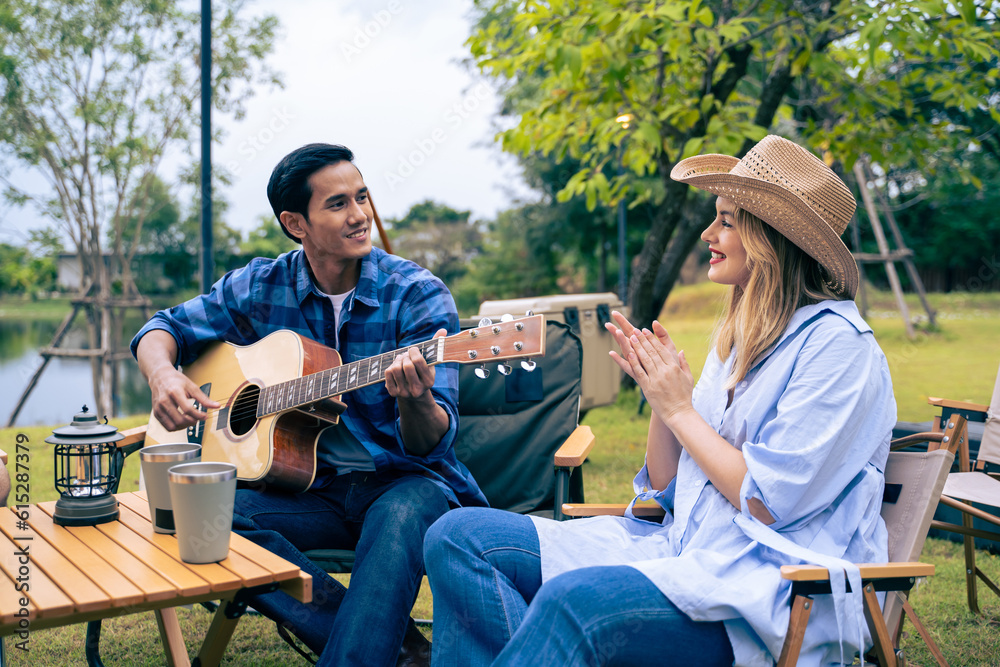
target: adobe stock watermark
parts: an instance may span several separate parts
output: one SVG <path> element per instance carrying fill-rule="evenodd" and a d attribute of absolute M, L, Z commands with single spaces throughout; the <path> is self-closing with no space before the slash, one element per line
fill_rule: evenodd
<path fill-rule="evenodd" d="M 377 10 L 372 19 L 368 21 L 362 26 L 356 26 L 352 42 L 342 42 L 340 46 L 341 52 L 347 63 L 351 62 L 353 58 L 360 56 L 363 52 L 382 31 L 389 26 L 395 16 L 402 12 L 403 7 L 398 0 L 390 0 L 384 9 Z"/>
<path fill-rule="evenodd" d="M 414 149 L 404 155 L 400 155 L 396 170 L 384 172 L 385 182 L 392 191 L 416 172 L 417 168 L 426 163 L 440 145 L 448 140 L 448 132 L 444 127 L 436 127 L 426 136 L 413 141 Z M 453 130 L 459 127 L 485 102 L 490 99 L 491 91 L 486 82 L 480 82 L 475 88 L 448 109 L 443 116 L 446 126 Z"/>
<path fill-rule="evenodd" d="M 239 174 L 243 164 L 248 164 L 269 144 L 280 134 L 290 126 L 295 116 L 284 106 L 282 109 L 273 109 L 270 117 L 265 126 L 254 133 L 247 136 L 238 146 L 239 155 L 244 156 L 244 160 L 230 160 L 225 167 L 234 175 Z"/>
<path fill-rule="evenodd" d="M 994 254 L 991 258 L 983 257 L 980 258 L 980 266 L 977 274 L 968 280 L 966 286 L 966 290 L 970 292 L 978 292 L 984 290 L 990 282 L 994 280 L 1000 272 L 1000 263 L 997 259 L 997 255 Z"/>

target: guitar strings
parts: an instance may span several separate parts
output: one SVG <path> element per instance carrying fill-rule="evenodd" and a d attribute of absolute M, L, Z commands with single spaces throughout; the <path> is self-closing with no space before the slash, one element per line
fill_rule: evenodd
<path fill-rule="evenodd" d="M 256 418 L 260 404 L 261 394 L 266 388 L 257 387 L 258 391 L 256 400 L 245 400 L 237 399 L 230 414 L 229 421 L 245 419 L 252 415 Z M 393 360 L 410 347 L 417 347 L 424 353 L 435 344 L 436 339 L 431 339 L 406 348 L 402 348 L 366 359 L 339 366 L 334 368 L 344 369 L 367 362 L 371 365 L 372 360 L 378 359 L 380 364 L 384 363 L 389 357 Z M 197 420 L 196 423 L 204 423 L 213 415 L 226 409 L 225 405 L 234 398 L 232 394 L 226 397 L 212 399 L 224 404 L 222 408 L 208 409 L 201 410 L 207 415 L 204 419 Z M 270 386 L 275 387 L 281 384 L 288 384 L 299 382 L 308 377 L 314 377 L 335 369 L 331 368 Z M 342 393 L 386 381 L 383 375 L 379 380 L 350 387 L 349 380 Z M 317 401 L 309 401 L 287 407 L 293 409 L 302 405 L 307 405 Z M 332 394 L 323 398 L 330 398 L 339 394 Z"/>
<path fill-rule="evenodd" d="M 243 399 L 237 398 L 230 414 L 229 421 L 245 419 L 253 415 L 256 419 L 261 399 L 262 388 L 258 387 L 257 399 Z M 357 384 L 352 387 L 346 385 L 340 393 L 344 393 L 386 381 L 384 375 L 376 380 L 362 384 Z M 332 394 L 323 398 L 295 404 L 281 410 L 264 414 L 276 414 L 285 410 L 293 409 L 335 396 L 340 394 Z M 204 423 L 213 415 L 227 409 L 226 405 L 222 408 L 206 409 L 201 410 L 207 415 L 204 419 L 200 419 L 195 423 Z M 285 382 L 300 382 L 305 378 L 321 374 L 333 369 L 321 371 Z M 225 404 L 234 398 L 232 394 L 226 397 L 213 399 L 219 402 Z M 394 353 L 390 352 L 380 356 L 384 357 Z M 431 362 L 432 366 L 442 362 Z M 336 368 L 346 368 L 349 364 Z M 275 387 L 280 385 L 276 384 L 269 387 Z M 397 350 L 393 352 L 400 352 L 403 350 Z M 361 361 L 370 361 L 366 359 Z"/>
<path fill-rule="evenodd" d="M 232 407 L 228 421 L 248 419 L 251 415 L 257 419 L 262 393 L 266 388 L 257 387 L 258 391 L 256 399 L 245 399 L 237 398 Z M 403 352 L 413 347 L 417 347 L 423 353 L 435 346 L 439 339 L 431 339 L 417 344 L 344 365 L 334 368 L 345 369 L 378 359 L 380 364 L 394 359 Z M 196 420 L 195 424 L 204 424 L 214 415 L 227 409 L 226 404 L 234 398 L 232 394 L 226 397 L 213 399 L 224 404 L 224 407 L 211 409 L 201 409 L 207 416 L 203 419 Z M 350 387 L 350 382 L 341 390 L 341 394 L 385 381 L 384 375 L 377 380 Z M 284 384 L 299 382 L 308 377 L 312 377 L 335 370 L 331 368 L 270 386 L 274 387 Z M 296 404 L 282 410 L 267 413 L 263 416 L 293 409 L 335 396 L 340 394 L 332 394 L 321 399 Z M 431 366 L 444 362 L 440 361 L 430 361 Z"/>

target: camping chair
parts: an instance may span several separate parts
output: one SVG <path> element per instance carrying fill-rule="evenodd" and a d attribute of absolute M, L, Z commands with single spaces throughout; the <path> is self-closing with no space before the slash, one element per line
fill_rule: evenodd
<path fill-rule="evenodd" d="M 961 525 L 942 520 L 932 521 L 932 528 L 963 535 L 967 585 L 967 598 L 969 609 L 975 614 L 979 614 L 977 579 L 981 579 L 988 588 L 1000 597 L 1000 588 L 976 564 L 975 537 L 1000 543 L 1000 533 L 992 526 L 1000 526 L 1000 517 L 981 508 L 1000 509 L 1000 369 L 989 406 L 930 397 L 928 402 L 942 409 L 942 413 L 936 420 L 938 424 L 947 422 L 956 415 L 961 415 L 971 422 L 985 422 L 978 451 L 973 458 L 967 443 L 958 451 L 959 469 L 948 476 L 941 499 L 941 504 L 961 513 Z"/>
<path fill-rule="evenodd" d="M 481 366 L 463 364 L 459 368 L 459 430 L 455 447 L 458 459 L 469 468 L 492 506 L 520 513 L 530 513 L 562 519 L 561 507 L 568 502 L 583 502 L 582 465 L 596 440 L 589 426 L 579 426 L 583 347 L 580 340 L 567 325 L 551 320 L 546 323 L 545 356 L 532 358 L 536 367 L 530 372 L 512 363 L 509 376 L 492 367 L 486 379 L 478 377 Z M 329 573 L 350 573 L 354 562 L 354 550 L 310 550 L 304 554 Z M 142 448 L 145 439 L 146 425 L 123 431 L 114 462 L 114 473 L 119 480 L 126 456 Z M 94 667 L 102 665 L 99 656 L 100 620 L 88 623 L 86 649 L 88 664 Z M 462 329 L 477 326 L 477 321 L 462 320 Z"/>
<path fill-rule="evenodd" d="M 946 667 L 946 661 L 905 597 L 918 578 L 934 574 L 934 565 L 917 562 L 928 532 L 934 510 L 957 449 L 965 444 L 967 429 L 965 419 L 959 416 L 947 424 L 944 431 L 917 434 L 894 440 L 891 449 L 896 450 L 927 441 L 927 451 L 908 452 L 892 451 L 889 455 L 885 472 L 885 490 L 881 512 L 889 533 L 888 564 L 860 564 L 866 618 L 874 644 L 871 658 L 884 667 L 896 667 L 905 663 L 898 647 L 903 625 L 903 613 L 912 620 L 939 665 Z M 778 663 L 779 667 L 794 666 L 797 662 L 811 611 L 813 595 L 830 594 L 828 569 L 816 566 L 782 566 L 782 578 L 792 581 L 791 610 L 788 630 Z M 563 507 L 566 516 L 622 515 L 626 505 L 568 505 Z M 632 507 L 636 517 L 662 518 L 663 510 L 652 502 Z M 879 607 L 876 592 L 888 591 L 883 608 Z"/>
<path fill-rule="evenodd" d="M 562 505 L 567 502 L 583 502 L 582 464 L 595 440 L 590 427 L 578 425 L 582 369 L 582 343 L 568 326 L 551 320 L 547 321 L 545 356 L 532 359 L 537 365 L 531 373 L 513 364 L 511 374 L 505 376 L 493 368 L 485 379 L 477 376 L 478 365 L 462 365 L 459 369 L 459 430 L 455 444 L 456 456 L 471 472 L 492 507 L 520 513 L 529 513 L 562 519 Z M 349 573 L 353 564 L 354 552 L 347 550 L 311 550 L 304 555 L 330 573 Z M 474 320 L 462 320 L 462 329 L 477 326 Z"/>

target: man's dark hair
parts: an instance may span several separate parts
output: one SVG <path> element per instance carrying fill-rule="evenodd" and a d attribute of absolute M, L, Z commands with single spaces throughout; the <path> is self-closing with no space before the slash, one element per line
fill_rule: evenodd
<path fill-rule="evenodd" d="M 308 205 L 312 195 L 309 179 L 313 174 L 327 166 L 344 161 L 354 162 L 353 152 L 345 146 L 321 143 L 311 143 L 303 146 L 286 155 L 273 169 L 267 187 L 267 195 L 273 211 L 284 233 L 295 242 L 301 244 L 301 240 L 290 234 L 280 219 L 281 212 L 286 211 L 300 213 L 308 219 Z"/>

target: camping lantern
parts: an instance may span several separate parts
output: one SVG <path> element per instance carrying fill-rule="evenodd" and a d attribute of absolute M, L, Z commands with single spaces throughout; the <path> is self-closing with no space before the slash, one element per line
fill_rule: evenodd
<path fill-rule="evenodd" d="M 54 481 L 56 490 L 60 493 L 53 514 L 53 522 L 59 525 L 70 526 L 94 525 L 116 520 L 119 514 L 117 500 L 112 493 L 117 481 L 112 466 L 116 449 L 115 443 L 123 438 L 114 426 L 99 423 L 95 414 L 89 414 L 87 406 L 83 406 L 70 425 L 56 429 L 45 441 L 54 445 Z"/>

